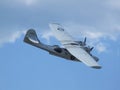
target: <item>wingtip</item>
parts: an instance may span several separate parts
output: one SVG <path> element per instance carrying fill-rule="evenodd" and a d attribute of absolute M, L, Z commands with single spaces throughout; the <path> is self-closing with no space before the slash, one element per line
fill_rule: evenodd
<path fill-rule="evenodd" d="M 92 68 L 99 69 L 103 68 L 100 66 L 92 66 Z"/>

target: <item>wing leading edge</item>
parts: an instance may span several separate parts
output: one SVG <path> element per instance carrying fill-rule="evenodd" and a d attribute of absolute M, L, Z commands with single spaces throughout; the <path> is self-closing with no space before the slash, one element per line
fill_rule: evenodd
<path fill-rule="evenodd" d="M 76 44 L 76 43 L 72 37 L 72 36 L 69 35 L 60 24 L 54 23 L 49 25 L 51 26 L 50 27 L 53 32 L 53 33 L 58 40 L 62 43 L 69 52 L 79 60 L 81 61 L 88 66 L 93 68 L 100 69 L 101 67 L 102 66 L 98 65 L 98 63 L 87 53 L 84 49 L 83 50 L 81 46 Z"/>

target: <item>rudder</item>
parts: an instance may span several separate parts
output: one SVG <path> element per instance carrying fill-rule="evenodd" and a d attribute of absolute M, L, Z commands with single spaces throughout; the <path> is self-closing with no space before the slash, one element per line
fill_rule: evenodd
<path fill-rule="evenodd" d="M 31 44 L 36 43 L 40 43 L 40 42 L 34 29 L 29 29 L 26 34 L 24 40 L 24 42 Z"/>

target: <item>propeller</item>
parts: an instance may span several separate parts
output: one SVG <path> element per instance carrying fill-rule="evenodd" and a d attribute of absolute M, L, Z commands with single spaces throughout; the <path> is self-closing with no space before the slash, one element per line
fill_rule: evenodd
<path fill-rule="evenodd" d="M 91 50 L 89 51 L 92 51 L 94 47 L 93 47 L 89 49 Z"/>
<path fill-rule="evenodd" d="M 87 38 L 85 36 L 83 43 L 82 41 L 82 46 L 86 46 L 86 42 Z M 87 48 L 88 52 L 92 51 L 94 47 L 92 47 L 88 46 Z"/>
<path fill-rule="evenodd" d="M 94 47 L 91 47 L 89 46 L 84 49 L 89 53 L 92 51 Z"/>
<path fill-rule="evenodd" d="M 83 42 L 83 46 L 87 45 L 86 44 L 86 38 L 87 40 L 86 36 Z"/>

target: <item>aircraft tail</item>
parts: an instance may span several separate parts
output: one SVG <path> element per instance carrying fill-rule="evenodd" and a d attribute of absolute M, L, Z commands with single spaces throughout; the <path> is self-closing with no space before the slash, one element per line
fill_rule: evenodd
<path fill-rule="evenodd" d="M 40 42 L 34 29 L 29 29 L 26 34 L 24 40 L 24 42 L 34 45 L 37 44 L 41 44 L 41 42 Z"/>
<path fill-rule="evenodd" d="M 24 39 L 24 43 L 25 42 L 29 44 L 42 49 L 47 51 L 51 51 L 50 50 L 51 47 L 48 45 L 46 45 L 40 42 L 40 40 L 39 40 L 35 31 L 36 30 L 30 29 L 29 29 L 26 34 Z"/>

